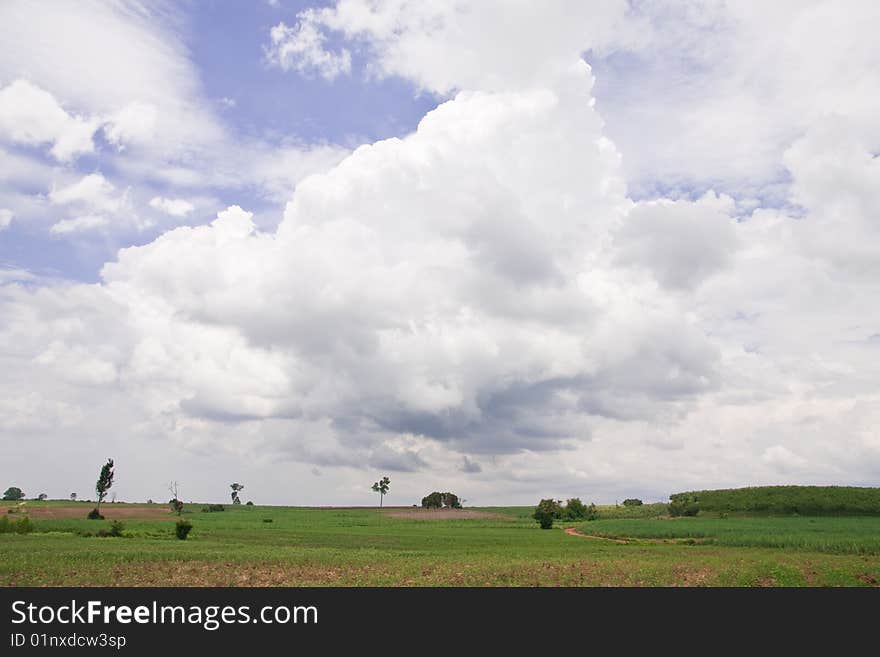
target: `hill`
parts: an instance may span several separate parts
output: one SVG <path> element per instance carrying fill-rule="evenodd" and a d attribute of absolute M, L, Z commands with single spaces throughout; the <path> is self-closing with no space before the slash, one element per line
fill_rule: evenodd
<path fill-rule="evenodd" d="M 701 511 L 718 512 L 741 512 L 777 514 L 822 515 L 880 515 L 880 488 L 833 486 L 764 486 L 730 489 L 691 491 L 673 494 L 669 497 L 673 504 L 694 505 Z"/>

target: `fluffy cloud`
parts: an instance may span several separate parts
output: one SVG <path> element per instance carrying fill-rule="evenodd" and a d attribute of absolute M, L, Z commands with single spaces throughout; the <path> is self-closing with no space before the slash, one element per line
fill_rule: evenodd
<path fill-rule="evenodd" d="M 340 33 L 348 39 L 366 44 L 372 60 L 370 70 L 379 76 L 397 75 L 411 79 L 422 88 L 442 94 L 458 89 L 504 90 L 541 86 L 558 73 L 563 73 L 589 48 L 604 50 L 638 43 L 645 29 L 642 19 L 631 12 L 629 4 L 622 0 L 609 0 L 598 3 L 584 3 L 577 0 L 546 3 L 541 7 L 540 25 L 553 29 L 538 29 L 533 2 L 515 1 L 415 3 L 398 0 L 381 0 L 367 3 L 360 0 L 340 0 L 331 7 L 301 11 L 295 28 L 280 24 L 271 30 L 272 53 L 278 60 L 283 52 L 289 68 L 322 70 L 324 63 L 330 63 L 330 77 L 349 70 L 349 54 L 345 48 L 334 54 L 324 48 L 325 31 Z"/>
<path fill-rule="evenodd" d="M 330 173 L 305 179 L 298 189 L 276 234 L 257 233 L 247 213 L 230 208 L 208 227 L 171 231 L 151 245 L 121 252 L 118 262 L 106 265 L 103 278 L 117 297 L 163 298 L 178 319 L 213 327 L 228 326 L 249 345 L 248 358 L 265 363 L 245 376 L 266 393 L 245 395 L 231 388 L 188 399 L 187 408 L 200 413 L 266 417 L 347 418 L 363 435 L 416 435 L 460 443 L 475 451 L 503 452 L 554 446 L 589 432 L 578 418 L 585 411 L 626 416 L 654 414 L 653 393 L 680 400 L 713 385 L 713 350 L 684 324 L 672 305 L 650 307 L 637 295 L 620 301 L 620 283 L 602 269 L 601 245 L 608 228 L 626 209 L 615 150 L 600 138 L 598 117 L 583 114 L 581 104 L 590 87 L 589 72 L 584 68 L 569 81 L 580 92 L 468 93 L 428 114 L 414 135 L 361 148 Z M 646 364 L 641 378 L 611 374 L 639 358 Z M 639 310 L 652 316 L 668 338 L 635 322 Z"/>
<path fill-rule="evenodd" d="M 13 280 L 0 287 L 0 340 L 17 348 L 0 354 L 2 424 L 30 437 L 21 454 L 63 434 L 76 444 L 93 436 L 163 473 L 170 467 L 155 456 L 173 446 L 205 479 L 248 469 L 282 501 L 290 476 L 326 475 L 322 501 L 348 502 L 364 493 L 363 468 L 396 470 L 395 491 L 402 499 L 453 486 L 475 502 L 530 502 L 550 494 L 608 501 L 623 495 L 655 500 L 684 487 L 790 482 L 873 483 L 880 476 L 875 426 L 880 415 L 876 355 L 880 318 L 875 222 L 880 208 L 874 117 L 859 109 L 871 85 L 850 89 L 833 117 L 829 97 L 796 94 L 799 105 L 767 110 L 767 119 L 721 111 L 727 98 L 741 109 L 753 102 L 729 95 L 737 86 L 722 84 L 712 96 L 709 71 L 736 78 L 724 56 L 737 29 L 765 48 L 744 70 L 780 51 L 804 57 L 800 42 L 774 44 L 735 8 L 657 3 L 550 4 L 545 33 L 525 5 L 505 3 L 511 20 L 486 23 L 481 5 L 343 1 L 307 15 L 314 28 L 338 32 L 367 49 L 375 74 L 404 76 L 451 99 L 426 115 L 413 135 L 362 146 L 347 156 L 331 148 L 314 156 L 331 169 L 299 180 L 276 230 L 259 230 L 253 214 L 232 205 L 206 226 L 178 226 L 151 242 L 121 250 L 93 286 Z M 608 59 L 654 50 L 661 35 L 678 43 L 677 55 L 697 65 L 694 114 L 681 109 L 681 172 L 691 175 L 703 162 L 708 182 L 720 171 L 753 171 L 765 186 L 785 181 L 767 206 L 726 185 L 633 201 L 625 186 L 628 152 L 613 144 L 593 99 L 591 69 L 578 58 L 586 47 Z M 50 192 L 58 208 L 111 207 L 121 196 L 99 173 Z M 797 15 L 793 34 L 810 34 L 829 7 L 818 3 L 770 11 L 773 26 L 790 30 L 782 16 Z M 877 54 L 861 26 L 849 25 L 864 51 L 850 52 L 859 67 Z M 750 161 L 748 145 L 771 135 L 769 145 Z M 798 88 L 767 74 L 764 89 Z M 684 13 L 681 31 L 654 28 Z M 833 40 L 829 59 L 838 61 L 848 42 Z M 754 133 L 739 146 L 730 142 L 751 124 Z M 779 132 L 787 111 L 793 115 L 789 137 Z M 648 102 L 649 116 L 667 97 L 660 93 Z M 278 195 L 293 184 L 279 175 Z M 717 32 L 723 48 L 703 38 Z M 816 61 L 817 80 L 828 72 Z"/>
<path fill-rule="evenodd" d="M 52 189 L 49 194 L 50 202 L 57 205 L 80 204 L 96 210 L 113 211 L 118 210 L 122 203 L 122 198 L 115 195 L 115 187 L 99 173 L 87 175 L 77 182 L 59 189 Z"/>
<path fill-rule="evenodd" d="M 663 0 L 633 4 L 633 10 L 642 21 L 644 38 L 610 54 L 590 53 L 598 78 L 597 103 L 607 122 L 607 132 L 624 154 L 624 167 L 633 188 L 640 196 L 651 196 L 677 190 L 720 188 L 778 203 L 787 199 L 782 153 L 814 123 L 830 115 L 850 117 L 876 149 L 880 144 L 880 132 L 873 109 L 880 101 L 880 53 L 874 36 L 880 16 L 878 4 L 867 1 L 848 2 L 844 10 L 835 0 L 763 3 L 756 0 L 725 2 L 702 0 L 682 3 Z"/>
<path fill-rule="evenodd" d="M 191 203 L 184 199 L 170 199 L 156 196 L 150 200 L 149 205 L 155 209 L 175 217 L 184 217 L 193 211 L 196 207 Z"/>
<path fill-rule="evenodd" d="M 296 70 L 303 73 L 314 71 L 330 81 L 341 74 L 351 72 L 351 53 L 344 48 L 335 53 L 327 51 L 324 47 L 326 39 L 316 21 L 318 14 L 315 10 L 306 10 L 298 15 L 298 24 L 292 28 L 282 22 L 272 28 L 270 32 L 271 46 L 267 49 L 266 54 L 269 62 L 286 70 Z"/>
<path fill-rule="evenodd" d="M 130 103 L 110 116 L 104 117 L 96 115 L 85 117 L 68 113 L 52 94 L 27 80 L 19 79 L 0 90 L 0 136 L 13 143 L 38 146 L 51 143 L 50 153 L 58 161 L 68 163 L 81 154 L 95 152 L 94 135 L 101 128 L 107 140 L 121 150 L 128 144 L 147 145 L 155 136 L 159 113 L 154 105 L 137 102 Z"/>
<path fill-rule="evenodd" d="M 875 145 L 854 120 L 835 115 L 816 122 L 784 154 L 784 162 L 793 175 L 792 197 L 795 202 L 810 209 L 813 220 L 804 238 L 808 251 L 812 254 L 832 261 L 836 267 L 874 277 L 880 272 L 875 245 L 880 235 L 877 219 L 880 214 L 880 158 L 873 153 Z M 841 224 L 846 224 L 847 230 L 837 230 Z"/>
<path fill-rule="evenodd" d="M 49 204 L 57 206 L 67 213 L 67 217 L 50 226 L 50 233 L 57 235 L 65 235 L 109 227 L 113 225 L 131 227 L 141 230 L 150 225 L 138 217 L 133 211 L 128 189 L 118 193 L 115 186 L 100 173 L 92 173 L 61 187 L 53 186 L 48 195 Z"/>
<path fill-rule="evenodd" d="M 99 215 L 81 215 L 75 217 L 61 220 L 51 226 L 50 232 L 57 235 L 63 235 L 87 231 L 106 226 L 109 222 L 106 217 Z"/>
<path fill-rule="evenodd" d="M 134 144 L 145 145 L 156 137 L 159 112 L 156 106 L 148 103 L 134 102 L 124 107 L 108 119 L 103 131 L 108 141 L 121 150 L 125 148 L 126 144 Z"/>
<path fill-rule="evenodd" d="M 68 114 L 51 94 L 25 80 L 17 80 L 0 90 L 0 136 L 14 143 L 33 145 L 51 144 L 50 152 L 55 159 L 66 162 L 81 154 L 94 151 L 93 136 L 99 125 L 98 121 Z"/>
<path fill-rule="evenodd" d="M 618 260 L 621 264 L 642 266 L 650 271 L 659 283 L 670 288 L 691 288 L 715 272 L 723 270 L 727 266 L 730 256 L 737 249 L 737 235 L 731 213 L 735 210 L 732 198 L 709 193 L 695 202 L 664 199 L 639 203 L 632 210 L 616 236 L 618 248 Z"/>
<path fill-rule="evenodd" d="M 179 30 L 178 16 L 173 6 L 161 3 L 149 7 L 128 2 L 108 3 L 93 0 L 54 2 L 51 11 L 45 11 L 24 0 L 11 0 L 0 5 L 0 23 L 5 26 L 5 37 L 0 45 L 0 80 L 25 79 L 68 103 L 83 115 L 105 117 L 113 122 L 108 134 L 111 140 L 135 136 L 132 131 L 141 131 L 134 120 L 147 116 L 154 107 L 155 131 L 165 137 L 145 145 L 166 155 L 191 151 L 195 146 L 218 138 L 222 133 L 218 122 L 200 103 L 198 75 L 175 31 Z"/>
<path fill-rule="evenodd" d="M 112 369 L 84 363 L 79 367 L 92 382 L 139 390 L 156 411 L 217 422 L 283 421 L 290 433 L 271 442 L 271 448 L 319 465 L 367 462 L 404 471 L 423 467 L 436 444 L 471 453 L 500 454 L 553 449 L 590 438 L 592 417 L 655 418 L 679 416 L 694 397 L 717 386 L 717 351 L 682 313 L 675 298 L 658 298 L 652 282 L 616 274 L 608 254 L 609 234 L 631 209 L 618 174 L 619 156 L 601 134 L 601 121 L 589 108 L 590 73 L 585 65 L 571 69 L 565 85 L 521 92 L 464 92 L 425 117 L 415 134 L 362 147 L 334 169 L 301 182 L 276 233 L 257 232 L 249 213 L 233 206 L 208 226 L 171 230 L 149 245 L 122 250 L 103 270 L 103 290 L 123 314 L 130 350 L 117 351 Z M 49 366 L 88 351 L 67 343 L 35 361 Z M 93 198 L 102 187 L 93 179 L 54 197 Z"/>

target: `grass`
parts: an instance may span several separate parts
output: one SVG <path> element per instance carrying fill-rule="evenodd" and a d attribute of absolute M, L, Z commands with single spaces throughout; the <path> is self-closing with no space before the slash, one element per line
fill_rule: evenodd
<path fill-rule="evenodd" d="M 582 533 L 615 538 L 654 539 L 696 539 L 705 544 L 733 547 L 755 547 L 811 551 L 836 554 L 880 555 L 880 517 L 730 517 L 726 518 L 697 516 L 660 520 L 600 520 L 581 524 L 579 529 Z"/>
<path fill-rule="evenodd" d="M 0 534 L 0 585 L 257 586 L 437 586 L 794 585 L 873 585 L 880 581 L 880 557 L 875 547 L 879 519 L 845 518 L 714 519 L 701 517 L 674 520 L 610 519 L 586 523 L 590 534 L 663 536 L 661 528 L 680 534 L 672 537 L 712 539 L 706 543 L 692 545 L 640 542 L 621 544 L 566 535 L 559 527 L 542 531 L 531 518 L 531 507 L 483 508 L 506 517 L 450 520 L 421 520 L 390 517 L 377 509 L 316 509 L 285 507 L 226 507 L 226 512 L 200 513 L 201 505 L 188 505 L 184 516 L 195 525 L 187 541 L 174 537 L 175 516 L 149 520 L 126 520 L 122 538 L 83 537 L 80 533 L 109 529 L 110 521 L 89 521 L 83 517 L 92 505 L 82 503 L 82 518 L 39 519 L 39 507 L 71 503 L 30 503 L 34 532 L 26 535 Z M 737 532 L 753 543 L 733 545 Z M 785 539 L 773 544 L 770 538 L 774 530 Z M 847 540 L 868 550 L 846 549 Z"/>

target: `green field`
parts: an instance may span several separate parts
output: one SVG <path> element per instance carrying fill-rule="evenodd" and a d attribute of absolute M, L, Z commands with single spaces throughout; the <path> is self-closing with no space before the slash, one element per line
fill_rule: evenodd
<path fill-rule="evenodd" d="M 527 507 L 480 509 L 498 516 L 435 520 L 395 518 L 388 514 L 408 509 L 325 509 L 231 506 L 218 513 L 200 513 L 201 505 L 188 505 L 184 514 L 195 526 L 186 542 L 174 538 L 175 519 L 162 505 L 104 505 L 108 518 L 125 512 L 123 537 L 82 536 L 109 528 L 110 522 L 85 520 L 90 503 L 29 502 L 27 506 L 35 531 L 26 535 L 0 534 L 0 585 L 254 586 L 431 586 L 788 585 L 876 586 L 880 578 L 880 518 L 754 518 L 602 519 L 587 523 L 559 525 L 550 530 L 539 529 Z M 564 533 L 565 526 L 596 535 L 627 537 L 626 544 Z M 599 507 L 608 516 L 621 507 Z M 145 508 L 147 517 L 135 517 Z"/>
<path fill-rule="evenodd" d="M 733 547 L 755 547 L 810 551 L 835 554 L 880 555 L 880 517 L 741 517 L 727 518 L 707 517 L 684 517 L 672 519 L 600 520 L 579 525 L 578 531 L 595 536 L 623 539 L 673 539 L 683 541 L 693 539 L 703 544 Z"/>

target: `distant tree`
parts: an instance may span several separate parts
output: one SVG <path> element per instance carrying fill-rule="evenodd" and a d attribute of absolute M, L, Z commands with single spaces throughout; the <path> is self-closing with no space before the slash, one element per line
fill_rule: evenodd
<path fill-rule="evenodd" d="M 40 493 L 37 498 L 40 501 L 46 500 L 47 498 L 47 494 L 45 493 Z"/>
<path fill-rule="evenodd" d="M 244 485 L 237 483 L 232 483 L 230 486 L 232 490 L 231 495 L 233 504 L 236 505 L 242 504 L 239 496 L 239 492 L 244 489 Z"/>
<path fill-rule="evenodd" d="M 552 528 L 553 520 L 561 516 L 561 507 L 558 501 L 551 499 L 541 499 L 533 514 L 533 518 L 537 521 L 542 529 L 548 529 Z"/>
<path fill-rule="evenodd" d="M 457 509 L 462 507 L 461 503 L 457 495 L 451 492 L 443 493 L 443 503 L 444 507 L 448 508 Z"/>
<path fill-rule="evenodd" d="M 434 491 L 422 499 L 422 508 L 461 508 L 462 505 L 460 500 L 456 494 L 449 492 L 442 492 Z"/>
<path fill-rule="evenodd" d="M 441 508 L 443 502 L 441 492 L 435 491 L 422 498 L 421 504 L 423 508 Z"/>
<path fill-rule="evenodd" d="M 22 490 L 18 487 L 12 486 L 5 491 L 2 499 L 6 501 L 16 501 L 24 499 L 24 494 Z"/>
<path fill-rule="evenodd" d="M 685 516 L 696 516 L 699 512 L 700 508 L 696 494 L 690 493 L 676 494 L 670 496 L 671 501 L 668 507 L 669 514 L 674 517 Z"/>
<path fill-rule="evenodd" d="M 95 488 L 98 497 L 96 509 L 100 515 L 100 507 L 113 483 L 114 477 L 115 476 L 113 459 L 108 459 L 107 463 L 102 466 Z"/>
<path fill-rule="evenodd" d="M 70 494 L 70 500 L 72 501 L 76 501 L 77 499 L 77 493 L 73 492 L 71 493 Z"/>
<path fill-rule="evenodd" d="M 254 504 L 253 502 L 249 500 L 246 504 L 246 506 L 254 506 Z"/>
<path fill-rule="evenodd" d="M 643 504 L 642 500 L 635 498 L 628 498 L 621 503 L 625 506 L 642 506 Z"/>
<path fill-rule="evenodd" d="M 375 482 L 372 486 L 372 490 L 380 495 L 380 508 L 382 507 L 383 503 L 384 496 L 387 494 L 390 487 L 390 480 L 387 476 L 383 476 L 379 481 Z"/>
<path fill-rule="evenodd" d="M 177 481 L 173 481 L 168 484 L 168 489 L 171 493 L 173 497 L 169 500 L 169 504 L 172 510 L 180 516 L 184 507 L 183 503 L 179 498 L 179 486 Z"/>
<path fill-rule="evenodd" d="M 597 520 L 599 518 L 599 514 L 595 503 L 591 503 L 587 508 L 585 517 L 589 521 Z"/>
<path fill-rule="evenodd" d="M 579 498 L 573 498 L 566 501 L 564 517 L 569 520 L 581 520 L 587 518 L 587 508 Z"/>

